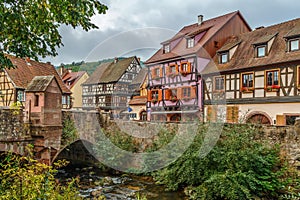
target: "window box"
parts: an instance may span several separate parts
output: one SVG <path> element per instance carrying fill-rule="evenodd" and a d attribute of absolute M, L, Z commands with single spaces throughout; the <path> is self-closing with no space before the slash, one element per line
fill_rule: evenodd
<path fill-rule="evenodd" d="M 153 99 L 150 101 L 154 104 L 156 104 L 158 101 L 158 99 Z"/>
<path fill-rule="evenodd" d="M 269 86 L 266 86 L 265 89 L 267 92 L 278 92 L 280 88 L 280 86 L 278 85 L 273 85 Z"/>
<path fill-rule="evenodd" d="M 191 100 L 191 97 L 187 96 L 185 96 L 181 98 L 183 99 L 181 100 L 187 101 Z"/>
<path fill-rule="evenodd" d="M 241 88 L 241 92 L 246 93 L 252 93 L 254 89 L 255 88 L 243 87 Z"/>
<path fill-rule="evenodd" d="M 178 100 L 176 96 L 172 96 L 170 99 L 171 102 L 176 102 Z"/>

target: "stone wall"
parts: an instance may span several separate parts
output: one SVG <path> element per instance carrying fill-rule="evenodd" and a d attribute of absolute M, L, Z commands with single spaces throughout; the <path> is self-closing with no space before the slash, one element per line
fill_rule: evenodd
<path fill-rule="evenodd" d="M 32 143 L 32 138 L 31 140 L 30 134 L 29 125 L 24 123 L 23 120 L 23 114 L 22 110 L 6 108 L 7 107 L 0 107 L 0 151 L 11 151 L 19 154 L 23 154 L 25 150 L 25 146 L 30 143 Z"/>
<path fill-rule="evenodd" d="M 83 139 L 93 143 L 95 142 L 94 138 L 96 133 L 104 129 L 110 132 L 114 132 L 115 130 L 125 132 L 125 133 L 134 137 L 134 143 L 139 147 L 138 151 L 140 152 L 146 149 L 158 137 L 157 134 L 162 128 L 164 129 L 171 130 L 176 133 L 177 132 L 181 133 L 185 130 L 186 124 L 170 123 L 141 122 L 135 121 L 113 120 L 109 120 L 109 116 L 102 115 L 95 111 L 91 112 L 92 111 L 72 111 L 71 115 L 74 117 L 75 122 L 77 129 L 79 133 L 79 139 Z M 295 126 L 263 126 L 258 129 L 261 134 L 261 138 L 258 139 L 264 139 L 268 141 L 272 144 L 276 144 L 280 145 L 282 155 L 287 157 L 290 163 L 291 164 L 300 170 L 300 120 L 297 120 Z"/>
<path fill-rule="evenodd" d="M 27 125 L 23 123 L 23 115 L 22 110 L 14 110 L 7 108 L 0 108 L 0 140 L 16 140 L 20 138 L 25 138 L 23 137 L 29 136 L 29 130 Z"/>

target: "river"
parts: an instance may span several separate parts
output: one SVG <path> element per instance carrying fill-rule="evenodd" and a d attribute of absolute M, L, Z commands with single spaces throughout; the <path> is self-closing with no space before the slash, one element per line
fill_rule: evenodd
<path fill-rule="evenodd" d="M 123 174 L 114 174 L 104 173 L 100 170 L 94 167 L 86 167 L 71 166 L 59 170 L 57 176 L 55 176 L 63 182 L 77 177 L 80 180 L 78 185 L 80 194 L 85 199 L 96 199 L 100 196 L 105 196 L 107 200 L 145 200 L 143 199 L 152 200 L 181 200 L 186 199 L 183 192 L 167 192 L 163 186 L 155 184 L 150 176 L 142 176 Z"/>

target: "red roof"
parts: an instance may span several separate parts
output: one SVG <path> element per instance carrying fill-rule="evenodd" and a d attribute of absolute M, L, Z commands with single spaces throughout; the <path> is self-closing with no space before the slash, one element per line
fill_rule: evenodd
<path fill-rule="evenodd" d="M 65 85 L 70 89 L 74 88 L 73 87 L 77 82 L 86 72 L 84 71 L 79 71 L 77 72 L 68 72 L 63 75 L 62 79 Z"/>
<path fill-rule="evenodd" d="M 129 101 L 129 105 L 146 105 L 147 101 L 147 97 L 145 96 L 135 96 Z"/>
<path fill-rule="evenodd" d="M 234 42 L 238 46 L 230 61 L 224 64 L 218 64 L 218 53 L 207 66 L 202 73 L 205 74 L 220 72 L 224 71 L 239 70 L 245 70 L 243 69 L 279 64 L 287 62 L 300 61 L 300 51 L 296 51 L 290 52 L 287 51 L 287 45 L 286 38 L 291 32 L 293 35 L 297 33 L 300 37 L 300 18 L 296 19 L 274 25 L 267 27 L 258 29 L 251 32 L 238 35 L 234 37 L 230 38 L 224 46 L 233 46 Z M 254 56 L 255 52 L 254 44 L 267 43 L 270 39 L 274 38 L 273 44 L 270 47 L 270 49 L 266 56 L 258 58 Z"/>
<path fill-rule="evenodd" d="M 163 53 L 163 48 L 159 49 L 152 57 L 148 59 L 145 63 L 148 64 L 164 60 L 183 56 L 197 53 L 209 40 L 213 36 L 231 19 L 236 15 L 240 15 L 243 20 L 243 18 L 238 10 L 237 11 L 221 16 L 204 21 L 203 21 L 201 25 L 197 23 L 183 27 L 175 36 L 161 44 L 165 44 L 178 39 L 181 38 L 181 41 L 168 53 Z M 186 48 L 186 41 L 182 38 L 194 36 L 196 34 L 202 33 L 206 32 L 199 42 L 196 43 L 194 47 L 190 48 Z M 244 21 L 250 31 L 251 29 L 245 21 Z"/>
<path fill-rule="evenodd" d="M 7 55 L 7 56 L 11 61 L 15 68 L 9 69 L 5 69 L 6 72 L 12 81 L 15 87 L 19 88 L 23 88 L 26 89 L 28 85 L 32 80 L 35 76 L 48 76 L 52 75 L 56 78 L 61 89 L 63 93 L 67 94 L 71 93 L 69 89 L 63 83 L 61 78 L 55 69 L 55 67 L 49 63 L 45 63 L 39 62 L 32 60 L 27 60 L 9 55 Z"/>

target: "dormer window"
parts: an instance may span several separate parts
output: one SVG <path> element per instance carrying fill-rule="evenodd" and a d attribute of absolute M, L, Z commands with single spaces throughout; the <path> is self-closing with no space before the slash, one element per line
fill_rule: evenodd
<path fill-rule="evenodd" d="M 194 47 L 194 38 L 187 38 L 187 48 L 191 48 Z"/>
<path fill-rule="evenodd" d="M 262 46 L 257 46 L 256 49 L 256 57 L 260 58 L 261 57 L 265 57 L 266 55 L 266 45 L 260 45 Z"/>
<path fill-rule="evenodd" d="M 229 60 L 229 52 L 223 52 L 225 53 L 221 53 L 220 56 L 220 63 L 223 64 L 228 62 Z"/>
<path fill-rule="evenodd" d="M 163 53 L 169 53 L 170 51 L 170 44 L 167 44 L 163 45 Z"/>
<path fill-rule="evenodd" d="M 295 51 L 299 50 L 299 39 L 292 39 L 288 41 L 289 51 Z"/>

